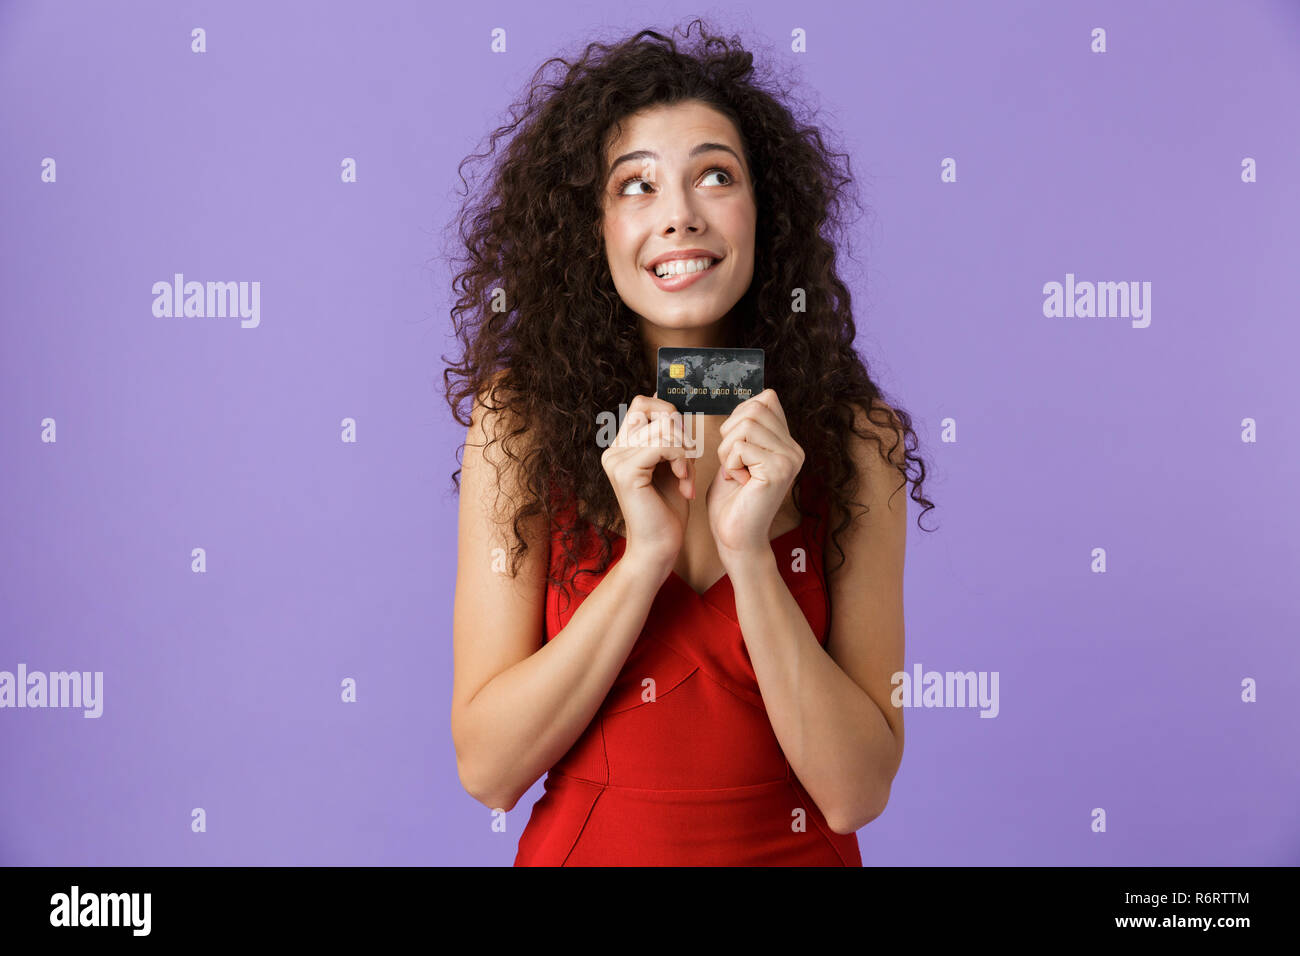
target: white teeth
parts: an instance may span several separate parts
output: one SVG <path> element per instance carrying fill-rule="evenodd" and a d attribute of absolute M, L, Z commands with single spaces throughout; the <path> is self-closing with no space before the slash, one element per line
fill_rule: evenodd
<path fill-rule="evenodd" d="M 716 260 L 705 258 L 686 260 L 672 260 L 656 265 L 654 269 L 656 275 L 662 277 L 698 272 L 710 268 Z"/>

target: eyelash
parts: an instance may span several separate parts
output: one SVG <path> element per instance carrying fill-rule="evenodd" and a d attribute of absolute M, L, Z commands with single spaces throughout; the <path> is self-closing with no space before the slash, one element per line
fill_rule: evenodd
<path fill-rule="evenodd" d="M 635 175 L 627 178 L 620 182 L 616 189 L 616 195 L 622 197 L 627 185 L 633 182 L 638 181 L 646 182 L 643 177 Z M 735 178 L 731 171 L 724 167 L 713 167 L 705 171 L 705 175 L 715 172 L 722 172 L 730 182 L 724 185 L 730 185 L 734 183 Z"/>

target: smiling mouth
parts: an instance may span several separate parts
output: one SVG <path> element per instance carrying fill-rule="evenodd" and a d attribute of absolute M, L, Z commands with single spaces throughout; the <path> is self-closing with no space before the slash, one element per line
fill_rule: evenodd
<path fill-rule="evenodd" d="M 697 268 L 693 271 L 671 272 L 661 275 L 656 270 L 656 266 L 650 266 L 645 269 L 652 277 L 660 282 L 670 283 L 684 279 L 699 276 L 712 270 L 722 259 L 709 259 L 709 264 L 703 269 Z M 693 261 L 697 262 L 707 257 L 700 257 L 695 260 L 669 260 L 672 261 Z"/>

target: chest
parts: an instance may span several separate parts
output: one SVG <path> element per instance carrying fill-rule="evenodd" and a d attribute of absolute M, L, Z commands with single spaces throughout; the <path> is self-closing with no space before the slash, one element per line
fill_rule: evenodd
<path fill-rule="evenodd" d="M 690 509 L 682 547 L 672 570 L 695 591 L 702 594 L 724 577 L 726 572 L 717 551 L 709 521 L 706 499 L 707 491 L 720 469 L 718 451 L 722 438 L 718 430 L 725 416 L 691 416 L 702 420 L 692 433 L 688 426 L 687 433 L 688 444 L 693 441 L 699 456 L 692 459 L 695 477 L 695 498 L 689 502 Z M 788 491 L 768 531 L 769 540 L 782 536 L 800 525 L 802 518 L 794 503 L 792 491 Z"/>

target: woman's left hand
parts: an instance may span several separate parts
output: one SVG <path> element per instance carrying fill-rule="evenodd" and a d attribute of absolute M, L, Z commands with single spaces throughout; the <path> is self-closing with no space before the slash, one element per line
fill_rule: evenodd
<path fill-rule="evenodd" d="M 737 406 L 720 428 L 719 467 L 707 493 L 706 502 L 711 528 L 720 559 L 726 569 L 752 555 L 770 553 L 770 528 L 803 464 L 804 452 L 790 435 L 786 418 L 774 390 L 768 389 Z"/>

